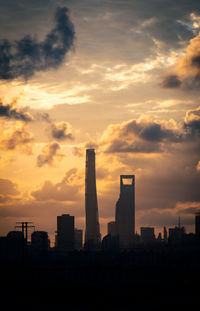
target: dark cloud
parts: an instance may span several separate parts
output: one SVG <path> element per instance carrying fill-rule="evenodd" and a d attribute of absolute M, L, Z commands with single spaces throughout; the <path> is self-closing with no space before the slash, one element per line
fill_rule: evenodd
<path fill-rule="evenodd" d="M 192 120 L 184 123 L 184 127 L 187 132 L 188 133 L 190 138 L 193 137 L 197 136 L 196 135 L 200 136 L 200 118 L 197 120 Z"/>
<path fill-rule="evenodd" d="M 34 38 L 28 35 L 20 40 L 16 40 L 14 44 L 5 39 L 0 42 L 0 79 L 7 80 L 14 79 L 20 77 L 27 79 L 33 76 L 36 71 L 47 70 L 53 68 L 57 68 L 63 61 L 66 54 L 73 45 L 75 34 L 74 27 L 69 16 L 69 10 L 65 7 L 61 8 L 57 8 L 55 16 L 56 26 L 45 38 L 43 42 L 39 42 Z"/>
<path fill-rule="evenodd" d="M 79 37 L 80 47 L 84 54 L 84 61 L 94 62 L 98 58 L 104 62 L 108 60 L 113 60 L 113 55 L 118 58 L 119 62 L 123 61 L 138 62 L 155 54 L 156 50 L 156 42 L 162 43 L 163 50 L 167 52 L 173 48 L 182 48 L 183 41 L 187 41 L 194 36 L 192 27 L 187 27 L 191 24 L 190 13 L 199 14 L 199 5 L 198 0 L 185 0 L 179 1 L 175 4 L 173 0 L 164 1 L 156 0 L 142 0 L 140 1 L 126 0 L 123 6 L 121 1 L 104 1 L 92 0 L 77 1 L 71 0 L 59 2 L 72 8 L 76 19 L 76 26 Z M 37 31 L 39 27 L 38 24 L 43 26 L 48 18 L 48 12 L 56 5 L 56 1 L 47 1 L 47 0 L 29 4 L 24 1 L 23 6 L 12 0 L 9 6 L 7 2 L 1 10 L 5 17 L 2 33 L 10 32 L 10 23 L 18 26 L 16 31 L 22 29 L 21 20 L 24 20 L 28 31 L 34 24 Z M 9 7 L 15 8 L 9 11 Z M 85 44 L 85 42 L 91 42 L 91 44 Z M 126 48 L 128 42 L 129 49 Z"/>
<path fill-rule="evenodd" d="M 167 128 L 163 121 L 161 120 L 156 121 L 144 120 L 131 120 L 126 123 L 124 127 L 122 126 L 120 130 L 121 131 L 123 135 L 128 135 L 133 134 L 138 137 L 145 140 L 152 142 L 160 142 L 165 140 L 170 142 L 179 141 L 181 138 L 181 133 L 178 132 L 173 129 Z"/>
<path fill-rule="evenodd" d="M 71 170 L 67 172 L 64 178 L 59 183 L 55 184 L 54 184 L 50 181 L 46 181 L 42 187 L 42 188 L 36 191 L 33 191 L 31 194 L 36 200 L 41 201 L 51 200 L 62 201 L 69 201 L 69 202 L 73 201 L 77 201 L 80 197 L 79 192 L 80 188 L 80 184 L 78 184 L 74 183 L 75 178 L 76 180 L 77 170 L 75 169 L 71 169 Z"/>
<path fill-rule="evenodd" d="M 61 149 L 59 144 L 55 142 L 52 142 L 44 147 L 42 151 L 42 154 L 38 155 L 37 160 L 37 166 L 40 167 L 44 166 L 46 164 L 52 166 L 54 165 L 56 160 L 60 160 L 62 159 L 64 155 L 60 153 L 60 149 Z"/>
<path fill-rule="evenodd" d="M 168 75 L 167 75 L 164 77 L 162 82 L 161 85 L 164 88 L 178 88 L 180 87 L 182 83 L 178 76 L 175 74 L 170 74 Z"/>
<path fill-rule="evenodd" d="M 149 119 L 141 119 L 135 120 L 136 119 L 119 124 L 113 125 L 106 130 L 100 143 L 104 148 L 105 153 L 119 152 L 124 153 L 128 152 L 133 153 L 160 153 L 164 151 L 171 144 L 181 142 L 184 140 L 184 134 L 179 130 L 175 130 L 174 128 L 170 128 L 170 124 L 167 125 L 164 121 L 161 120 L 153 121 Z"/>
<path fill-rule="evenodd" d="M 27 122 L 32 121 L 33 119 L 33 118 L 29 113 L 18 110 L 12 107 L 12 104 L 5 105 L 4 106 L 2 102 L 0 102 L 0 117 L 4 117 L 8 119 L 13 119 L 22 121 Z"/>
<path fill-rule="evenodd" d="M 72 140 L 74 138 L 71 132 L 71 129 L 69 123 L 65 122 L 61 122 L 57 123 L 53 123 L 51 126 L 51 133 L 53 138 L 60 141 L 70 139 L 68 140 Z"/>
<path fill-rule="evenodd" d="M 187 137 L 190 139 L 195 139 L 195 138 L 199 139 L 200 137 L 200 107 L 196 108 L 198 109 L 188 111 L 186 115 L 186 117 L 184 121 L 183 127 L 186 132 Z"/>
<path fill-rule="evenodd" d="M 192 57 L 191 61 L 192 65 L 197 66 L 195 67 L 200 67 L 200 55 L 199 55 Z"/>
<path fill-rule="evenodd" d="M 20 150 L 26 152 L 26 153 L 30 153 L 32 152 L 32 148 L 34 141 L 34 139 L 30 133 L 28 132 L 27 131 L 25 127 L 22 127 L 18 128 L 13 130 L 13 131 L 0 141 L 0 145 L 5 149 L 10 150 L 15 150 L 16 148 L 20 148 Z"/>
<path fill-rule="evenodd" d="M 142 129 L 142 130 L 139 135 L 141 138 L 149 141 L 162 142 L 160 141 L 167 140 L 173 142 L 178 142 L 182 140 L 182 136 L 181 133 L 179 133 L 173 130 L 163 128 L 160 124 L 154 123 L 152 124 L 151 124 Z"/>

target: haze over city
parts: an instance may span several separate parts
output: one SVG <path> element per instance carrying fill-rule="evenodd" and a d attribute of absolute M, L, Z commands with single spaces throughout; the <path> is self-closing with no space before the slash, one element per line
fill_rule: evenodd
<path fill-rule="evenodd" d="M 37 229 L 48 231 L 53 244 L 54 240 L 57 215 L 68 213 L 75 216 L 76 227 L 85 229 L 85 149 L 96 148 L 96 172 L 100 229 L 102 237 L 107 233 L 107 223 L 115 218 L 115 206 L 119 195 L 120 175 L 135 175 L 135 202 L 136 232 L 143 226 L 153 226 L 158 233 L 164 225 L 168 227 L 178 225 L 178 216 L 188 232 L 194 232 L 194 215 L 200 208 L 200 106 L 199 102 L 200 66 L 200 12 L 198 0 L 166 1 L 150 0 L 60 1 L 8 1 L 0 0 L 1 9 L 0 18 L 0 131 L 1 135 L 0 142 L 1 149 L 0 162 L 0 235 L 4 235 L 13 229 L 17 221 L 33 221 Z"/>

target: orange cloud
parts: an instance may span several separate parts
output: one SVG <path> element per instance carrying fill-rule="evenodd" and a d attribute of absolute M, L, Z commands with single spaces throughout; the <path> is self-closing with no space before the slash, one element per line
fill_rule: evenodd
<path fill-rule="evenodd" d="M 17 184 L 8 179 L 0 179 L 0 203 L 4 203 L 9 201 L 16 197 L 19 193 Z"/>
<path fill-rule="evenodd" d="M 74 138 L 71 131 L 71 127 L 69 123 L 62 121 L 64 122 L 53 123 L 51 126 L 51 134 L 53 138 L 59 141 L 68 140 L 66 139 L 72 140 Z"/>
<path fill-rule="evenodd" d="M 184 121 L 184 129 L 186 130 L 187 134 L 187 135 L 191 140 L 191 138 L 195 138 L 199 140 L 200 136 L 200 107 L 197 108 L 192 110 L 187 111 Z"/>
<path fill-rule="evenodd" d="M 49 180 L 45 182 L 41 189 L 32 192 L 31 194 L 36 200 L 41 201 L 51 200 L 60 201 L 66 201 L 71 202 L 76 201 L 80 199 L 80 195 L 79 191 L 81 186 L 80 183 L 77 183 L 77 168 L 76 170 L 75 168 L 70 170 L 66 173 L 64 178 L 58 183 L 54 184 L 50 181 Z"/>
<path fill-rule="evenodd" d="M 26 126 L 22 124 L 19 125 L 7 130 L 0 129 L 2 130 L 2 138 L 0 142 L 1 147 L 4 149 L 12 151 L 11 150 L 19 149 L 19 150 L 28 154 L 31 154 L 34 141 L 34 139 L 32 135 L 28 132 Z"/>
<path fill-rule="evenodd" d="M 47 164 L 47 165 L 54 166 L 56 161 L 60 161 L 64 156 L 64 154 L 60 153 L 60 149 L 61 149 L 60 145 L 56 142 L 52 142 L 44 146 L 43 151 L 42 149 L 42 154 L 38 155 L 37 160 L 37 166 L 40 167 L 41 167 Z"/>
<path fill-rule="evenodd" d="M 199 87 L 200 85 L 200 32 L 196 37 L 190 40 L 190 44 L 188 46 L 186 50 L 186 54 L 180 58 L 172 70 L 171 73 L 166 73 L 163 78 L 162 85 L 163 87 L 170 88 L 176 88 L 180 87 L 191 88 Z"/>
<path fill-rule="evenodd" d="M 138 119 L 134 119 L 118 124 L 110 125 L 103 134 L 100 140 L 99 145 L 103 147 L 104 152 L 109 153 L 142 153 L 146 154 L 157 153 L 163 152 L 164 144 L 169 144 L 174 143 L 181 142 L 182 138 L 182 134 L 179 130 L 178 132 L 175 121 L 171 120 L 167 122 L 160 120 L 153 120 L 148 117 L 143 116 Z"/>

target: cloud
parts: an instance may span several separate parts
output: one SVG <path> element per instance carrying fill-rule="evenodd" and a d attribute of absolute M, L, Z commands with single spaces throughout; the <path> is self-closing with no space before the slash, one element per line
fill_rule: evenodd
<path fill-rule="evenodd" d="M 97 154 L 99 146 L 98 142 L 93 141 L 89 141 L 87 142 L 86 143 L 82 145 L 76 146 L 73 148 L 73 154 L 76 156 L 81 157 L 85 156 L 86 149 L 95 149 Z"/>
<path fill-rule="evenodd" d="M 31 194 L 36 200 L 41 201 L 51 200 L 60 201 L 76 201 L 80 199 L 79 191 L 80 189 L 80 182 L 77 181 L 77 168 L 76 170 L 75 168 L 70 170 L 66 173 L 64 178 L 58 183 L 54 184 L 50 181 L 46 181 L 43 185 L 41 189 L 32 192 Z"/>
<path fill-rule="evenodd" d="M 46 164 L 50 166 L 54 166 L 56 160 L 59 161 L 64 157 L 64 154 L 60 153 L 60 150 L 61 148 L 59 144 L 55 142 L 51 142 L 53 143 L 50 143 L 43 147 L 42 154 L 38 155 L 37 160 L 37 166 L 40 167 L 44 166 Z"/>
<path fill-rule="evenodd" d="M 9 80 L 20 77 L 26 80 L 33 76 L 35 72 L 47 70 L 53 68 L 57 68 L 63 61 L 66 54 L 73 46 L 75 34 L 74 26 L 71 21 L 69 15 L 69 10 L 65 7 L 61 8 L 57 8 L 55 15 L 56 26 L 45 38 L 43 42 L 37 42 L 37 40 L 29 35 L 26 36 L 20 40 L 16 40 L 14 44 L 5 39 L 0 42 L 0 79 Z"/>
<path fill-rule="evenodd" d="M 83 157 L 85 154 L 85 148 L 83 147 L 79 147 L 75 146 L 73 149 L 73 154 L 78 157 Z"/>
<path fill-rule="evenodd" d="M 35 120 L 44 122 L 51 123 L 51 119 L 48 113 L 46 112 L 36 112 L 35 115 Z"/>
<path fill-rule="evenodd" d="M 0 117 L 3 117 L 9 119 L 13 119 L 22 121 L 27 122 L 29 122 L 33 120 L 33 118 L 30 114 L 30 113 L 18 110 L 13 107 L 13 104 L 16 102 L 9 104 L 5 105 L 4 106 L 2 102 L 0 102 Z"/>
<path fill-rule="evenodd" d="M 199 107 L 194 110 L 191 110 L 186 113 L 186 116 L 184 122 L 184 129 L 186 130 L 188 138 L 198 138 L 199 140 L 200 134 L 200 107 Z"/>
<path fill-rule="evenodd" d="M 142 117 L 138 119 L 134 119 L 124 122 L 120 124 L 110 125 L 106 130 L 102 136 L 100 140 L 99 145 L 103 147 L 104 151 L 108 153 L 118 152 L 145 153 L 159 153 L 165 150 L 165 146 L 175 143 L 181 142 L 183 139 L 183 134 L 176 128 L 176 124 L 172 120 L 168 122 L 160 120 L 153 120 L 150 118 Z"/>
<path fill-rule="evenodd" d="M 119 139 L 116 139 L 112 141 L 106 150 L 107 153 L 114 153 L 118 152 L 123 153 L 158 153 L 162 152 L 161 148 L 159 144 L 143 142 L 137 141 L 133 142 L 129 142 L 123 141 Z"/>
<path fill-rule="evenodd" d="M 150 0 L 142 0 L 138 1 L 126 0 L 124 6 L 122 6 L 122 1 L 104 1 L 102 6 L 98 0 L 94 0 L 91 8 L 91 1 L 77 2 L 71 1 L 70 4 L 74 9 L 74 11 L 79 12 L 81 22 L 77 26 L 80 30 L 80 39 L 86 39 L 86 34 L 93 43 L 92 49 L 87 45 L 82 44 L 80 49 L 84 49 L 85 55 L 89 56 L 90 63 L 97 57 L 104 62 L 111 61 L 117 58 L 120 63 L 127 61 L 131 64 L 140 62 L 150 56 L 155 55 L 157 46 L 156 42 L 162 47 L 163 51 L 167 52 L 171 49 L 182 48 L 184 42 L 193 37 L 193 31 L 192 27 L 188 27 L 187 23 L 191 25 L 190 12 L 198 13 L 198 7 L 197 0 L 192 0 L 188 5 L 188 0 L 183 0 L 175 4 L 173 0 L 166 1 Z M 84 25 L 87 32 L 82 31 Z M 84 10 L 88 6 L 90 10 Z M 126 50 L 127 42 L 129 48 Z"/>
<path fill-rule="evenodd" d="M 0 179 L 0 195 L 14 195 L 14 196 L 19 194 L 19 191 L 17 189 L 17 184 L 8 179 Z"/>
<path fill-rule="evenodd" d="M 143 128 L 139 135 L 140 138 L 154 142 L 152 141 L 160 142 L 164 140 L 169 140 L 167 141 L 173 142 L 180 141 L 181 137 L 181 134 L 174 130 L 165 128 L 163 125 L 156 123 L 151 123 Z"/>
<path fill-rule="evenodd" d="M 24 125 L 20 125 L 20 126 L 14 128 L 8 131 L 3 132 L 2 137 L 3 135 L 2 141 L 1 139 L 0 144 L 3 149 L 10 150 L 20 149 L 22 151 L 29 154 L 32 153 L 32 149 L 34 141 L 34 140 L 33 136 L 29 133 Z"/>
<path fill-rule="evenodd" d="M 64 122 L 53 123 L 51 126 L 51 133 L 53 138 L 59 141 L 68 140 L 66 139 L 72 140 L 74 138 L 71 132 L 71 128 L 69 123 L 62 121 Z"/>
<path fill-rule="evenodd" d="M 5 203 L 13 199 L 13 197 L 14 197 L 20 194 L 19 193 L 17 184 L 8 179 L 0 179 L 0 203 Z"/>
<path fill-rule="evenodd" d="M 167 74 L 163 79 L 162 83 L 161 84 L 162 87 L 167 88 L 176 88 L 180 87 L 182 83 L 178 76 L 175 74 Z"/>
<path fill-rule="evenodd" d="M 177 88 L 182 87 L 188 89 L 199 88 L 200 84 L 200 32 L 196 37 L 190 40 L 190 44 L 188 46 L 186 50 L 186 54 L 184 56 L 180 57 L 175 66 L 174 65 L 173 73 L 165 74 L 162 82 L 162 86 L 166 88 Z"/>

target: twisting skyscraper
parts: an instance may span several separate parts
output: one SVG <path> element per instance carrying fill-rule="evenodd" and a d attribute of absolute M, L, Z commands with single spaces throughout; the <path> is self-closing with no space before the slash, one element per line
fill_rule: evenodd
<path fill-rule="evenodd" d="M 87 149 L 86 152 L 86 161 L 85 184 L 85 202 L 86 220 L 85 243 L 85 247 L 90 248 L 98 248 L 100 245 L 101 240 L 100 231 L 99 221 L 98 210 L 97 193 L 96 188 L 96 184 L 95 161 L 95 150 L 93 149 Z"/>
<path fill-rule="evenodd" d="M 131 247 L 135 231 L 135 176 L 133 175 L 120 175 L 120 195 L 118 200 L 116 204 L 116 232 L 119 239 L 119 247 L 122 248 L 127 248 Z"/>

